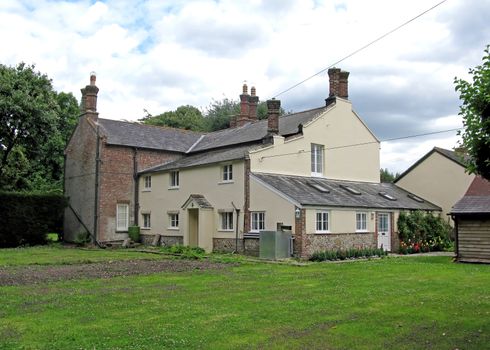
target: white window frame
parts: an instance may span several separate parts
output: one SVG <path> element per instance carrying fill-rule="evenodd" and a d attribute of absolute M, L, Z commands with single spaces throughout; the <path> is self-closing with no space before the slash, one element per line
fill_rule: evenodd
<path fill-rule="evenodd" d="M 146 175 L 148 176 L 144 176 L 144 191 L 151 191 L 151 190 L 152 184 L 151 186 L 152 179 L 150 175 Z"/>
<path fill-rule="evenodd" d="M 116 207 L 116 232 L 126 232 L 128 231 L 129 223 L 129 204 L 123 203 L 118 203 Z"/>
<path fill-rule="evenodd" d="M 228 183 L 229 182 L 233 182 L 233 165 L 231 164 L 226 164 L 221 167 L 221 178 L 222 182 Z"/>
<path fill-rule="evenodd" d="M 234 218 L 233 211 L 223 211 L 219 213 L 219 218 L 220 224 L 219 222 L 220 231 L 233 231 L 234 229 Z"/>
<path fill-rule="evenodd" d="M 176 171 L 171 171 L 169 174 L 169 187 L 173 189 L 179 188 L 180 184 L 180 175 L 178 170 L 174 170 Z"/>
<path fill-rule="evenodd" d="M 168 213 L 168 221 L 169 225 L 168 228 L 172 230 L 176 230 L 179 229 L 180 220 L 179 213 L 175 212 L 176 213 Z"/>
<path fill-rule="evenodd" d="M 265 229 L 265 212 L 263 211 L 257 211 L 255 212 L 251 212 L 250 223 L 250 232 L 257 232 L 264 231 Z"/>
<path fill-rule="evenodd" d="M 315 232 L 318 233 L 329 233 L 330 231 L 330 226 L 331 222 L 330 221 L 330 211 L 326 210 L 317 210 L 315 216 Z"/>
<path fill-rule="evenodd" d="M 142 229 L 150 229 L 151 227 L 151 214 L 149 213 L 142 213 L 142 218 L 143 224 Z"/>
<path fill-rule="evenodd" d="M 356 212 L 356 232 L 367 232 L 367 220 L 368 216 L 367 212 Z"/>
<path fill-rule="evenodd" d="M 324 172 L 324 145 L 316 144 L 312 143 L 311 146 L 311 175 L 314 176 L 318 177 L 322 177 Z"/>

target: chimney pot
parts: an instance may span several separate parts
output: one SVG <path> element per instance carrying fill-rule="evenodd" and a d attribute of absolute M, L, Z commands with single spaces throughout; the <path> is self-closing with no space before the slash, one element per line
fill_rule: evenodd
<path fill-rule="evenodd" d="M 256 89 L 253 85 L 251 88 L 251 96 L 256 96 Z"/>
<path fill-rule="evenodd" d="M 90 74 L 90 85 L 95 86 L 96 80 L 96 74 L 93 70 Z"/>
<path fill-rule="evenodd" d="M 81 112 L 88 115 L 94 119 L 97 119 L 97 96 L 99 89 L 95 84 L 96 78 L 95 72 L 90 72 L 90 84 L 85 87 L 81 89 L 82 95 Z"/>
<path fill-rule="evenodd" d="M 242 94 L 247 95 L 248 93 L 248 87 L 246 83 L 244 83 L 242 88 L 243 90 Z"/>

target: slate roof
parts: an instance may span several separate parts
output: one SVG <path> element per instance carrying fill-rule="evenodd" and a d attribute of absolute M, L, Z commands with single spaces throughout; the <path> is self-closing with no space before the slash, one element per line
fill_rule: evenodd
<path fill-rule="evenodd" d="M 225 147 L 240 144 L 257 142 L 263 139 L 267 134 L 267 119 L 252 123 L 248 123 L 240 127 L 226 129 L 206 134 L 202 139 L 192 150 L 192 153 L 219 147 Z M 303 125 L 325 111 L 330 107 L 323 107 L 317 108 L 297 113 L 281 116 L 279 119 L 279 134 L 285 136 L 298 133 L 298 127 L 301 123 Z"/>
<path fill-rule="evenodd" d="M 208 164 L 217 163 L 240 159 L 244 159 L 248 152 L 248 150 L 257 146 L 248 146 L 235 147 L 224 149 L 211 150 L 207 152 L 190 155 L 177 160 L 150 168 L 140 172 L 140 174 L 174 170 L 179 169 L 196 166 L 200 166 Z"/>
<path fill-rule="evenodd" d="M 378 183 L 358 182 L 326 179 L 322 178 L 260 173 L 252 173 L 255 178 L 295 201 L 304 206 L 348 207 L 357 208 L 390 209 L 425 210 L 440 211 L 441 208 L 429 202 L 424 200 L 420 203 L 420 198 L 415 196 L 418 200 L 411 198 L 412 194 L 391 183 Z M 328 191 L 328 193 L 316 189 L 313 184 L 319 185 L 324 189 Z M 350 188 L 357 191 L 361 194 L 355 194 L 349 191 L 346 187 Z M 397 200 L 391 200 L 384 196 L 380 195 L 380 192 L 389 197 L 392 197 Z"/>
<path fill-rule="evenodd" d="M 184 204 L 183 203 L 182 208 L 184 208 L 193 200 L 196 202 L 200 209 L 201 208 L 213 208 L 213 207 L 209 202 L 203 195 L 199 194 L 191 194 Z"/>
<path fill-rule="evenodd" d="M 462 157 L 461 155 L 454 151 L 449 150 L 438 147 L 434 147 L 434 148 L 422 157 L 411 166 L 405 171 L 396 178 L 394 182 L 398 182 L 402 178 L 409 173 L 421 163 L 431 155 L 436 152 L 453 161 L 465 168 L 465 160 L 469 157 L 467 156 Z"/>
<path fill-rule="evenodd" d="M 468 189 L 465 196 L 456 203 L 451 210 L 451 214 L 490 214 L 490 181 L 486 180 L 480 176 L 476 176 L 473 180 Z"/>
<path fill-rule="evenodd" d="M 203 133 L 198 133 L 190 131 L 179 129 L 146 125 L 132 122 L 128 122 L 98 118 L 99 124 L 102 128 L 102 132 L 107 136 L 107 143 L 113 145 L 119 145 L 142 148 L 165 150 L 184 153 L 194 144 L 198 141 Z"/>

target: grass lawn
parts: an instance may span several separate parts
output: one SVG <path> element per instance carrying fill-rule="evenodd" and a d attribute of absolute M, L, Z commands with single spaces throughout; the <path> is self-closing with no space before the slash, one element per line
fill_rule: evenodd
<path fill-rule="evenodd" d="M 409 257 L 342 263 L 316 263 L 304 266 L 242 262 L 238 265 L 219 270 L 197 270 L 189 272 L 164 272 L 147 275 L 116 277 L 108 279 L 83 279 L 23 286 L 0 286 L 0 349 L 270 349 L 490 349 L 490 265 L 453 264 L 449 257 Z M 73 249 L 69 252 L 59 248 L 30 248 L 0 251 L 0 266 L 51 262 L 55 264 L 89 260 L 94 261 L 134 258 L 154 257 L 125 251 L 102 251 L 90 252 Z"/>

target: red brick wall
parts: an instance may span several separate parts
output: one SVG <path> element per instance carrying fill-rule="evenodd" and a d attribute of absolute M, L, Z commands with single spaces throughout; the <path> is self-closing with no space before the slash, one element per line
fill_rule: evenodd
<path fill-rule="evenodd" d="M 117 146 L 103 144 L 101 152 L 100 182 L 99 199 L 99 223 L 98 236 L 100 241 L 105 241 L 120 240 L 127 237 L 127 233 L 116 233 L 116 207 L 117 203 L 129 203 L 129 220 L 131 226 L 135 221 L 134 214 L 134 157 L 136 153 L 137 170 L 139 171 L 180 158 L 180 154 L 166 151 L 148 150 L 135 150 L 131 147 Z"/>

